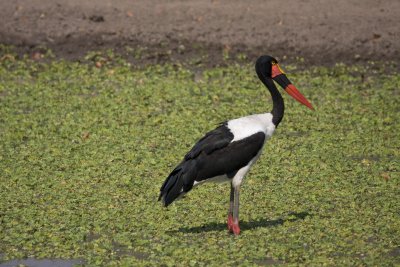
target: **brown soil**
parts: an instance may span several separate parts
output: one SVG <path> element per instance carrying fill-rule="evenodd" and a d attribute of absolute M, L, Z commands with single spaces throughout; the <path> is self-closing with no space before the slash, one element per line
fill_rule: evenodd
<path fill-rule="evenodd" d="M 16 45 L 18 51 L 32 53 L 43 47 L 51 48 L 56 56 L 71 59 L 77 59 L 89 51 L 112 48 L 131 56 L 133 61 L 148 63 L 181 60 L 205 61 L 209 65 L 219 64 L 224 57 L 245 57 L 252 59 L 261 54 L 271 54 L 281 59 L 301 57 L 313 64 L 331 64 L 337 62 L 352 62 L 374 60 L 389 60 L 397 63 L 400 59 L 400 0 L 340 0 L 334 1 L 308 0 L 228 1 L 216 0 L 212 1 L 176 0 L 165 1 L 159 0 L 99 0 L 95 1 L 61 0 L 0 0 L 0 43 Z"/>

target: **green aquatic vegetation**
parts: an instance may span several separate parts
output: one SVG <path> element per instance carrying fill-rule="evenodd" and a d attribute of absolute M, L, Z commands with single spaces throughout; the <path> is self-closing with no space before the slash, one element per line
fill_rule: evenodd
<path fill-rule="evenodd" d="M 286 112 L 284 120 L 267 144 L 262 156 L 246 178 L 241 195 L 241 235 L 235 238 L 227 233 L 226 220 L 229 196 L 228 184 L 207 184 L 194 190 L 184 199 L 165 209 L 156 201 L 161 183 L 195 141 L 221 121 L 254 113 L 268 112 L 271 108 L 269 94 L 257 79 L 252 65 L 224 67 L 195 72 L 176 65 L 155 66 L 132 70 L 129 65 L 117 62 L 97 68 L 93 64 L 58 61 L 39 63 L 9 56 L 2 59 L 0 65 L 0 250 L 3 260 L 23 257 L 82 259 L 89 265 L 180 266 L 223 266 L 292 265 L 315 266 L 323 265 L 392 266 L 400 263 L 400 130 L 400 75 L 389 74 L 372 66 L 354 66 L 316 67 L 302 72 L 295 65 L 287 67 L 288 77 L 313 104 L 317 112 L 310 111 L 285 95 Z M 86 60 L 102 60 L 96 53 Z"/>

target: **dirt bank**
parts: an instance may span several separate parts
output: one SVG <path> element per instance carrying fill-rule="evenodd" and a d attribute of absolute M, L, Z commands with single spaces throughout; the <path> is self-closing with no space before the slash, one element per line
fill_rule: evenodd
<path fill-rule="evenodd" d="M 33 51 L 41 46 L 51 48 L 58 57 L 74 59 L 91 50 L 114 48 L 121 51 L 128 47 L 145 49 L 148 54 L 142 61 L 147 62 L 188 59 L 201 55 L 211 64 L 216 63 L 225 55 L 245 55 L 251 58 L 264 53 L 268 53 L 283 58 L 303 57 L 308 62 L 316 64 L 330 64 L 338 61 L 351 62 L 373 60 L 400 61 L 400 10 L 400 1 L 394 0 L 381 1 L 371 0 L 359 1 L 355 0 L 323 1 L 319 0 L 219 1 L 197 1 L 191 0 L 181 1 L 141 0 L 133 1 L 125 0 L 71 1 L 51 0 L 23 0 L 16 1 L 0 0 L 0 43 L 16 45 L 20 52 Z"/>

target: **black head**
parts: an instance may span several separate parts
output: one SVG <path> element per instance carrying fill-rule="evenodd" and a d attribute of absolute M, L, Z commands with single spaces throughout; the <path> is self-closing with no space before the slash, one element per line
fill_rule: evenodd
<path fill-rule="evenodd" d="M 260 78 L 261 73 L 264 77 L 266 77 L 270 78 L 271 76 L 271 72 L 272 66 L 273 64 L 277 64 L 278 62 L 276 59 L 271 56 L 267 55 L 263 55 L 258 58 L 255 65 L 256 71 Z"/>
<path fill-rule="evenodd" d="M 311 109 L 314 109 L 307 99 L 304 97 L 290 81 L 280 67 L 277 60 L 271 56 L 267 55 L 263 55 L 258 58 L 255 65 L 256 71 L 258 76 L 262 82 L 266 85 L 268 89 L 273 91 L 277 90 L 272 81 L 273 80 L 279 84 L 286 92 L 298 101 L 306 106 Z"/>

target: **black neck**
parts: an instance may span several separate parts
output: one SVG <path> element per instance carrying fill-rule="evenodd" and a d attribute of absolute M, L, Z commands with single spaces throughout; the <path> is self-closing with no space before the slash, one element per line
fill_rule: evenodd
<path fill-rule="evenodd" d="M 280 93 L 276 87 L 272 79 L 265 77 L 262 73 L 260 76 L 260 74 L 258 75 L 261 81 L 262 81 L 269 91 L 271 95 L 273 103 L 273 108 L 271 112 L 273 116 L 272 121 L 277 128 L 278 125 L 281 121 L 284 115 L 284 102 L 282 97 Z"/>

